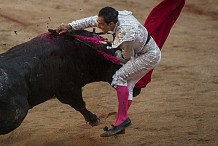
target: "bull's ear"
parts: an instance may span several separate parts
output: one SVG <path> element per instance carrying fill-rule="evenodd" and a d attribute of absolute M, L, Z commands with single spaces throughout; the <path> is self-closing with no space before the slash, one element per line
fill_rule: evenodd
<path fill-rule="evenodd" d="M 48 33 L 49 32 L 54 35 L 58 35 L 58 34 L 55 29 L 48 29 Z"/>

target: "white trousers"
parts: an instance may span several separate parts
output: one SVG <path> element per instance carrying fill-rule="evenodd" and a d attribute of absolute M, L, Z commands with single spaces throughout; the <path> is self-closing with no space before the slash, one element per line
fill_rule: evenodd
<path fill-rule="evenodd" d="M 133 89 L 136 83 L 146 74 L 156 66 L 158 65 L 161 59 L 161 53 L 159 48 L 156 44 L 152 38 L 151 39 L 144 49 L 147 50 L 136 57 L 135 57 L 130 60 L 119 69 L 113 76 L 113 80 L 111 84 L 112 86 L 116 88 L 118 86 L 128 86 L 129 92 L 129 98 L 127 99 L 132 100 L 133 98 Z"/>
<path fill-rule="evenodd" d="M 129 95 L 128 100 L 133 100 L 133 88 L 134 88 L 136 83 L 147 73 L 152 69 L 155 67 L 155 66 L 149 70 L 146 71 L 146 73 L 142 73 L 137 76 L 135 76 L 135 77 L 130 79 L 130 80 L 127 81 L 128 91 L 129 89 Z M 159 59 L 159 61 L 156 65 L 161 61 Z"/>

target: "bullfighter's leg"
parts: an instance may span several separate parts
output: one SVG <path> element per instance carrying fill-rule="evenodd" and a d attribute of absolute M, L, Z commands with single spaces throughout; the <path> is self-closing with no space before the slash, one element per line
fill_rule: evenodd
<path fill-rule="evenodd" d="M 100 123 L 100 119 L 94 114 L 88 110 L 87 109 L 84 101 L 83 100 L 82 96 L 82 92 L 81 88 L 77 88 L 79 89 L 68 90 L 66 89 L 62 90 L 60 95 L 58 95 L 57 99 L 63 103 L 68 104 L 76 110 L 80 112 L 84 117 L 86 121 L 87 122 L 92 126 L 96 126 Z"/>
<path fill-rule="evenodd" d="M 16 97 L 15 98 L 8 100 L 1 100 L 0 103 L 0 134 L 6 134 L 10 132 L 20 126 L 20 125 L 26 116 L 28 112 L 29 106 L 27 100 L 23 99 L 25 98 L 20 98 Z"/>

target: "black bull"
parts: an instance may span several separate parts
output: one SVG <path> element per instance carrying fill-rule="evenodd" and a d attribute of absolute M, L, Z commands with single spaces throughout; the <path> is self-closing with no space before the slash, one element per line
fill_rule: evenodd
<path fill-rule="evenodd" d="M 113 55 L 115 50 L 110 50 L 106 49 L 106 45 L 98 45 L 88 42 L 79 40 L 74 37 L 75 34 L 86 36 L 92 36 L 96 34 L 85 31 L 74 31 L 64 35 L 56 35 L 49 33 L 41 35 L 29 41 L 11 48 L 6 52 L 0 55 L 0 134 L 6 134 L 18 127 L 22 122 L 27 114 L 29 109 L 54 97 L 63 103 L 68 104 L 83 115 L 86 121 L 93 126 L 98 124 L 99 120 L 96 115 L 86 109 L 85 101 L 83 101 L 81 88 L 88 83 L 99 81 L 105 81 L 110 83 L 112 80 L 112 75 L 122 66 L 113 63 L 98 53 L 96 49 L 99 49 Z"/>

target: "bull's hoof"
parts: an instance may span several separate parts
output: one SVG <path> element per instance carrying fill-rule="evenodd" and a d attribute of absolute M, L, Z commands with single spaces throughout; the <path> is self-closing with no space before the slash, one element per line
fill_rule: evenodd
<path fill-rule="evenodd" d="M 89 122 L 89 123 L 92 127 L 95 126 L 99 125 L 100 123 L 100 119 L 98 118 L 94 121 Z"/>
<path fill-rule="evenodd" d="M 80 109 L 80 114 L 81 112 L 84 117 L 87 123 L 89 123 L 89 125 L 94 126 L 96 126 L 100 124 L 100 119 L 94 114 L 89 111 L 85 108 L 84 107 L 81 111 Z"/>

